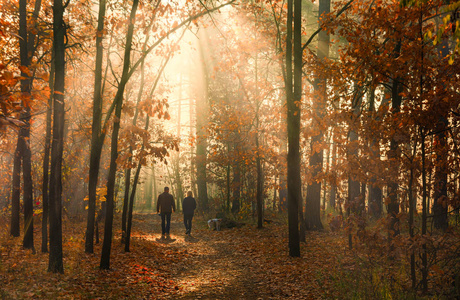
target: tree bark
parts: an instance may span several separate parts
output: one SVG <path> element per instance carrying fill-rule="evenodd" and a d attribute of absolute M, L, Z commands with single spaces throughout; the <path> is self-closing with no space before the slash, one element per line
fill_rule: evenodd
<path fill-rule="evenodd" d="M 134 203 L 140 172 L 142 167 L 141 163 L 142 159 L 141 157 L 137 167 L 136 172 L 134 177 L 132 189 L 129 201 L 127 227 L 125 245 L 125 252 L 129 252 L 131 231 L 132 226 L 133 212 Z M 149 116 L 147 115 L 146 117 L 145 130 L 148 130 L 149 126 Z M 142 153 L 144 149 L 144 144 L 143 144 L 140 151 Z"/>
<path fill-rule="evenodd" d="M 131 168 L 133 157 L 133 150 L 131 146 L 129 146 L 129 150 L 130 155 L 128 159 L 128 165 L 125 171 L 125 184 L 123 205 L 122 214 L 122 233 L 121 242 L 125 243 L 127 235 L 127 216 L 129 208 L 130 195 L 131 177 Z M 145 69 L 145 65 L 143 60 L 140 68 L 141 74 L 140 85 L 136 101 L 136 107 L 135 112 L 132 123 L 133 126 L 136 126 L 139 113 L 139 105 L 142 98 L 144 87 Z M 149 35 L 147 35 L 143 47 L 144 52 L 149 38 Z M 129 251 L 129 244 L 126 249 L 125 251 Z"/>
<path fill-rule="evenodd" d="M 369 214 L 372 218 L 377 219 L 381 217 L 383 208 L 382 194 L 382 190 L 377 184 L 377 174 L 371 176 L 370 180 L 369 189 L 368 206 Z M 371 150 L 372 159 L 378 162 L 380 161 L 380 148 L 379 141 L 374 137 L 371 142 L 370 146 Z M 375 87 L 372 87 L 369 96 L 369 111 L 374 113 L 375 107 Z"/>
<path fill-rule="evenodd" d="M 129 22 L 126 40 L 123 68 L 123 72 L 114 101 L 115 105 L 115 111 L 111 144 L 111 156 L 110 165 L 107 183 L 106 214 L 104 232 L 104 238 L 100 264 L 101 269 L 110 269 L 110 258 L 112 239 L 113 223 L 114 197 L 117 162 L 116 162 L 118 155 L 118 135 L 120 127 L 120 122 L 123 100 L 123 96 L 126 84 L 129 78 L 128 74 L 130 65 L 130 58 L 132 45 L 135 17 L 139 1 L 138 0 L 134 0 L 132 6 Z"/>
<path fill-rule="evenodd" d="M 20 179 L 22 163 L 22 157 L 19 145 L 17 145 L 14 154 L 13 172 L 12 185 L 12 210 L 10 230 L 10 234 L 14 237 L 19 237 L 20 235 Z"/>
<path fill-rule="evenodd" d="M 55 71 L 54 52 L 53 48 L 52 55 L 51 64 L 49 85 L 51 93 L 48 103 L 48 107 L 46 115 L 46 127 L 45 146 L 44 150 L 43 171 L 42 193 L 43 201 L 42 232 L 42 245 L 41 250 L 44 254 L 48 252 L 48 230 L 49 208 L 49 176 L 50 160 L 51 138 L 53 100 L 54 88 L 54 75 Z"/>
<path fill-rule="evenodd" d="M 441 230 L 446 231 L 448 227 L 448 207 L 447 192 L 448 170 L 448 164 L 447 141 L 446 131 L 448 127 L 448 122 L 446 116 L 439 116 L 440 119 L 436 125 L 435 145 L 436 159 L 434 179 L 433 209 L 432 207 L 434 227 Z"/>
<path fill-rule="evenodd" d="M 287 168 L 287 188 L 289 240 L 289 255 L 292 257 L 300 257 L 299 223 L 298 218 L 299 207 L 298 206 L 301 195 L 300 160 L 300 128 L 301 82 L 302 53 L 301 46 L 301 0 L 288 0 L 287 32 L 286 43 L 286 83 L 287 121 L 288 143 Z M 294 73 L 292 69 L 292 58 L 294 55 Z"/>
<path fill-rule="evenodd" d="M 446 231 L 448 227 L 448 208 L 447 193 L 448 171 L 448 158 L 447 131 L 449 127 L 448 114 L 449 108 L 439 107 L 440 116 L 437 123 L 435 126 L 435 142 L 436 164 L 434 178 L 435 179 L 433 201 L 433 217 L 434 227 L 441 230 Z M 443 42 L 438 44 L 437 49 L 441 59 L 446 59 L 449 54 L 449 44 L 447 39 L 443 39 Z M 441 105 L 446 105 L 441 102 Z"/>
<path fill-rule="evenodd" d="M 125 183 L 123 203 L 122 212 L 122 222 L 121 220 L 122 230 L 121 243 L 125 243 L 126 242 L 127 234 L 127 220 L 129 205 L 129 200 L 131 181 L 131 166 L 127 166 L 129 167 L 125 170 L 125 177 L 124 179 Z M 132 156 L 129 159 L 128 164 L 130 165 L 132 160 Z M 132 151 L 132 150 L 130 146 L 130 151 L 132 155 Z"/>
<path fill-rule="evenodd" d="M 55 74 L 53 100 L 53 134 L 51 154 L 50 191 L 49 198 L 49 216 L 50 220 L 49 241 L 49 260 L 48 271 L 55 273 L 63 273 L 62 230 L 62 168 L 65 109 L 64 95 L 65 89 L 65 25 L 63 19 L 64 7 L 61 0 L 54 0 L 53 13 L 54 50 L 55 56 Z"/>
<path fill-rule="evenodd" d="M 317 95 L 317 99 L 314 103 L 314 111 L 316 120 L 312 123 L 317 127 L 319 133 L 311 138 L 311 155 L 309 164 L 312 169 L 312 174 L 313 182 L 309 183 L 307 187 L 306 210 L 306 216 L 305 218 L 307 230 L 319 230 L 323 229 L 320 213 L 321 205 L 321 181 L 316 179 L 322 170 L 323 154 L 323 150 L 314 151 L 315 146 L 321 142 L 323 138 L 323 133 L 320 128 L 319 121 L 324 113 L 324 102 L 327 96 L 326 91 L 326 78 L 319 77 L 322 75 L 316 75 L 314 82 L 314 88 Z M 330 39 L 329 35 L 326 31 L 322 30 L 318 34 L 318 42 L 317 59 L 319 63 L 329 56 L 329 51 Z M 330 12 L 330 0 L 320 0 L 319 3 L 318 19 L 322 27 L 321 20 L 322 15 Z"/>
<path fill-rule="evenodd" d="M 204 75 L 204 83 L 202 87 L 204 93 L 198 97 L 196 101 L 196 138 L 197 142 L 196 147 L 196 164 L 197 174 L 196 176 L 198 192 L 198 201 L 202 210 L 205 211 L 209 210 L 208 203 L 207 180 L 206 178 L 207 152 L 207 142 L 206 131 L 208 111 L 207 106 L 208 98 L 207 100 L 208 80 L 208 72 L 205 60 L 202 42 L 199 42 L 202 71 Z"/>
<path fill-rule="evenodd" d="M 389 180 L 388 189 L 388 194 L 390 201 L 387 209 L 390 220 L 388 229 L 390 238 L 399 235 L 400 231 L 399 220 L 398 213 L 399 215 L 399 206 L 398 193 L 399 185 L 397 179 L 399 172 L 398 142 L 393 135 L 390 142 L 390 150 L 388 154 L 388 157 L 391 164 L 391 169 L 392 173 L 389 175 L 393 178 Z M 392 113 L 395 114 L 399 113 L 402 99 L 400 94 L 401 90 L 401 86 L 400 79 L 396 77 L 393 79 L 391 92 L 392 106 Z M 398 41 L 394 51 L 396 57 L 399 56 L 401 48 L 401 41 Z"/>
<path fill-rule="evenodd" d="M 427 185 L 426 162 L 426 145 L 425 147 L 426 134 L 424 129 L 420 129 L 421 143 L 421 149 L 422 171 L 422 228 L 421 233 L 423 238 L 427 233 Z M 423 291 L 426 292 L 428 288 L 428 266 L 427 247 L 426 243 L 422 243 L 422 252 L 421 256 L 422 258 L 422 265 L 421 269 L 422 275 L 422 283 Z"/>
<path fill-rule="evenodd" d="M 33 189 L 31 171 L 30 129 L 30 111 L 31 83 L 30 74 L 21 69 L 21 75 L 24 79 L 21 80 L 21 94 L 23 106 L 23 111 L 21 114 L 21 120 L 25 123 L 21 127 L 19 131 L 17 146 L 17 151 L 20 155 L 22 160 L 22 165 L 24 189 L 23 194 L 24 220 L 24 228 L 23 247 L 27 249 L 33 249 Z M 19 35 L 21 38 L 19 42 L 20 48 L 20 59 L 22 67 L 29 68 L 28 40 L 27 27 L 27 0 L 19 0 Z"/>
<path fill-rule="evenodd" d="M 238 142 L 239 144 L 239 135 L 237 135 L 236 140 L 234 147 L 234 151 L 238 152 L 233 163 L 232 169 L 233 173 L 232 190 L 232 213 L 235 214 L 239 212 L 240 210 L 240 206 L 241 184 L 241 177 L 240 164 L 239 147 Z"/>
<path fill-rule="evenodd" d="M 331 183 L 330 192 L 329 202 L 329 206 L 334 209 L 336 208 L 336 204 L 337 184 L 337 174 L 336 170 L 337 150 L 337 146 L 333 139 L 331 137 L 332 145 L 331 165 L 331 169 L 333 173 L 333 182 Z"/>
<path fill-rule="evenodd" d="M 98 24 L 96 36 L 96 56 L 95 77 L 95 81 L 93 99 L 93 108 L 92 131 L 90 158 L 89 178 L 88 189 L 88 212 L 86 233 L 85 240 L 85 253 L 93 253 L 94 236 L 96 208 L 96 195 L 98 180 L 101 153 L 102 149 L 103 139 L 101 136 L 102 110 L 103 99 L 102 98 L 102 73 L 103 47 L 102 43 L 104 35 L 104 22 L 106 6 L 106 0 L 100 0 L 99 5 Z"/>
<path fill-rule="evenodd" d="M 263 228 L 264 211 L 263 210 L 264 205 L 263 200 L 264 202 L 263 195 L 263 178 L 261 157 L 260 152 L 261 150 L 259 138 L 260 133 L 259 132 L 259 105 L 260 107 L 259 100 L 258 75 L 258 54 L 256 51 L 255 62 L 255 89 L 256 89 L 255 93 L 256 103 L 255 138 L 256 149 L 257 153 L 256 158 L 256 171 L 257 175 L 256 202 L 257 208 L 258 224 L 257 228 L 259 229 Z M 254 39 L 257 40 L 257 34 Z"/>

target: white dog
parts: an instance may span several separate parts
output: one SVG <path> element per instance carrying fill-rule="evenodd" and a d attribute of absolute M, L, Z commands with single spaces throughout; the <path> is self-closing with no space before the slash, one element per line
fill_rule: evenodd
<path fill-rule="evenodd" d="M 207 221 L 209 229 L 214 230 L 220 231 L 221 225 L 221 223 L 222 219 L 211 219 Z"/>

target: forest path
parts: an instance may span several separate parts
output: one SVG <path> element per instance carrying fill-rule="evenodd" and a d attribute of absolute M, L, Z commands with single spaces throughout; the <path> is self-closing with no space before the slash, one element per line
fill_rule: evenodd
<path fill-rule="evenodd" d="M 64 275 L 47 272 L 48 254 L 23 249 L 21 239 L 10 237 L 8 230 L 0 231 L 0 299 L 190 299 L 251 299 L 338 299 L 343 298 L 337 292 L 337 286 L 342 283 L 341 278 L 346 242 L 343 236 L 324 232 L 307 233 L 307 243 L 301 243 L 302 257 L 293 258 L 288 255 L 288 240 L 287 219 L 278 219 L 258 230 L 254 224 L 247 224 L 241 227 L 219 231 L 208 230 L 204 217 L 195 218 L 191 237 L 186 237 L 181 213 L 175 213 L 172 217 L 171 240 L 161 240 L 161 220 L 157 215 L 150 213 L 136 213 L 133 217 L 133 224 L 129 251 L 125 253 L 125 246 L 121 244 L 120 216 L 116 214 L 109 271 L 99 269 L 102 243 L 95 244 L 94 253 L 90 254 L 84 252 L 85 221 L 64 222 L 63 233 Z M 9 220 L 0 218 L 0 226 Z M 41 240 L 39 227 L 37 241 Z"/>
<path fill-rule="evenodd" d="M 181 213 L 174 213 L 171 219 L 171 240 L 160 240 L 161 232 L 161 221 L 159 216 L 148 214 L 136 215 L 134 226 L 136 231 L 163 249 L 179 256 L 174 259 L 161 261 L 162 269 L 176 282 L 177 290 L 162 296 L 161 299 L 322 299 L 325 293 L 324 289 L 314 277 L 317 266 L 315 262 L 301 258 L 289 258 L 287 251 L 288 240 L 285 226 L 279 226 L 275 224 L 269 224 L 263 229 L 257 229 L 251 225 L 246 225 L 241 228 L 225 229 L 221 231 L 213 231 L 208 229 L 204 220 L 200 218 L 194 218 L 192 233 L 191 237 L 186 236 Z M 315 255 L 309 257 L 315 260 Z M 311 266 L 306 269 L 306 263 Z"/>
<path fill-rule="evenodd" d="M 161 220 L 159 216 L 149 215 L 139 218 L 139 223 L 135 224 L 144 235 L 150 235 L 153 242 L 165 248 L 184 255 L 183 259 L 172 262 L 163 262 L 165 268 L 171 272 L 170 274 L 181 288 L 179 294 L 171 295 L 171 299 L 257 299 L 261 297 L 257 291 L 257 278 L 250 271 L 243 253 L 238 252 L 238 244 L 241 242 L 227 235 L 228 230 L 218 232 L 207 229 L 204 222 L 195 217 L 191 236 L 186 236 L 181 213 L 174 213 L 171 219 L 171 240 L 161 240 Z"/>

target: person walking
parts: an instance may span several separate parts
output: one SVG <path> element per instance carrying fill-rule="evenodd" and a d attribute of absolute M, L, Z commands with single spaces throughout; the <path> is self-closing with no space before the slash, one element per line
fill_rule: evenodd
<path fill-rule="evenodd" d="M 173 196 L 169 192 L 169 187 L 165 187 L 163 193 L 159 195 L 157 202 L 157 213 L 160 213 L 161 219 L 162 236 L 161 239 L 167 238 L 168 240 L 170 237 L 170 225 L 171 215 L 176 209 L 174 200 Z"/>
<path fill-rule="evenodd" d="M 193 195 L 191 191 L 187 191 L 187 197 L 183 199 L 182 206 L 184 218 L 184 223 L 186 230 L 185 234 L 189 235 L 191 234 L 192 224 L 193 214 L 194 216 L 194 211 L 196 208 L 196 200 L 191 196 Z"/>

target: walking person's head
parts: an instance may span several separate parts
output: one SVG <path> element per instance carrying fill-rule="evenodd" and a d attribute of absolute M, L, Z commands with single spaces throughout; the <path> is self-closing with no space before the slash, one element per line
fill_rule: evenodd
<path fill-rule="evenodd" d="M 169 187 L 164 187 L 164 192 L 168 193 L 169 191 Z"/>
<path fill-rule="evenodd" d="M 192 191 L 188 191 L 187 194 L 188 197 L 192 197 L 193 196 Z"/>

